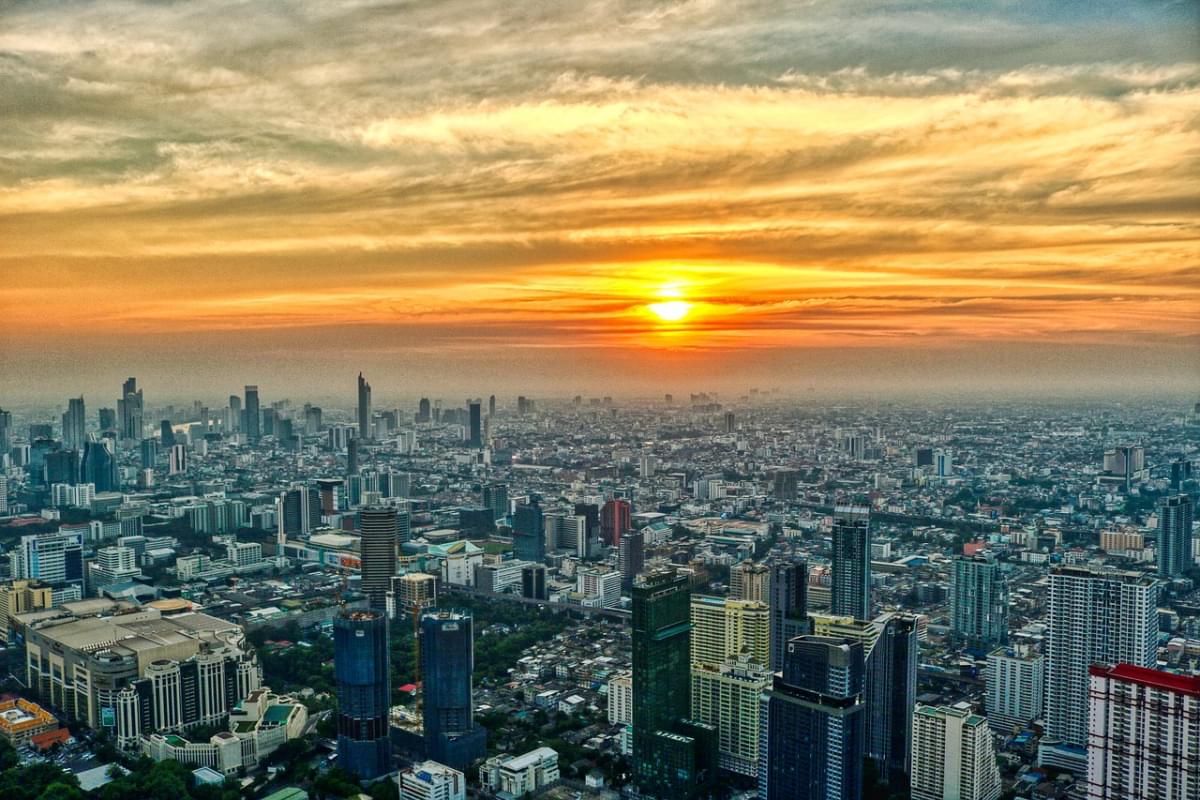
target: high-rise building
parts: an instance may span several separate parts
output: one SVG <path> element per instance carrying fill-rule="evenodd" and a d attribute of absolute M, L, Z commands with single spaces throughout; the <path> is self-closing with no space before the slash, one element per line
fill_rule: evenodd
<path fill-rule="evenodd" d="M 902 790 L 908 786 L 911 764 L 911 722 L 916 704 L 918 656 L 918 619 L 915 615 L 889 612 L 878 616 L 871 624 L 878 628 L 878 635 L 865 656 L 866 680 L 866 755 L 876 763 L 879 775 L 894 789 Z"/>
<path fill-rule="evenodd" d="M 496 397 L 494 394 L 489 396 L 488 407 L 488 416 L 493 418 L 496 414 Z"/>
<path fill-rule="evenodd" d="M 130 377 L 123 384 L 121 397 L 118 401 L 118 412 L 121 422 L 121 438 L 125 441 L 140 441 L 144 434 L 144 399 L 142 390 L 138 389 L 136 378 Z"/>
<path fill-rule="evenodd" d="M 140 446 L 140 455 L 141 465 L 143 469 L 154 469 L 156 465 L 159 451 L 159 444 L 157 439 L 151 438 L 146 438 L 141 441 Z"/>
<path fill-rule="evenodd" d="M 382 613 L 372 610 L 343 610 L 334 620 L 334 674 L 337 687 L 337 742 L 339 767 L 368 780 L 391 771 L 391 746 L 389 737 L 390 681 L 387 619 Z"/>
<path fill-rule="evenodd" d="M 531 497 L 528 502 L 519 504 L 515 510 L 513 518 L 513 532 L 514 554 L 518 560 L 540 563 L 545 561 L 545 541 L 543 513 L 536 497 Z"/>
<path fill-rule="evenodd" d="M 290 489 L 280 494 L 276 502 L 278 554 L 282 556 L 284 540 L 289 537 L 300 537 L 308 534 L 320 525 L 322 499 L 317 490 L 297 483 Z"/>
<path fill-rule="evenodd" d="M 473 401 L 468 404 L 469 427 L 468 442 L 469 447 L 477 449 L 483 447 L 482 434 L 481 403 L 478 401 Z"/>
<path fill-rule="evenodd" d="M 176 444 L 176 439 L 173 427 L 170 421 L 165 419 L 160 422 L 160 441 L 161 445 L 164 449 L 168 449 Z"/>
<path fill-rule="evenodd" d="M 748 559 L 740 562 L 732 567 L 730 573 L 730 596 L 742 600 L 750 600 L 764 603 L 768 602 L 768 589 L 770 582 L 770 568 L 766 565 Z"/>
<path fill-rule="evenodd" d="M 911 796 L 914 800 L 999 800 L 1001 789 L 1000 778 L 993 747 L 992 734 L 984 717 L 971 713 L 969 704 L 961 703 L 951 707 L 918 706 L 913 716 L 912 738 L 914 751 Z"/>
<path fill-rule="evenodd" d="M 82 450 L 86 441 L 86 417 L 84 399 L 82 396 L 78 398 L 70 398 L 68 402 L 68 408 L 62 417 L 62 438 L 65 448 L 69 449 Z"/>
<path fill-rule="evenodd" d="M 1005 643 L 1008 637 L 1008 609 L 1009 605 L 1007 579 L 1000 564 L 991 558 L 980 554 L 973 557 L 958 557 L 953 560 L 951 575 L 951 629 L 972 647 L 983 648 Z"/>
<path fill-rule="evenodd" d="M 606 501 L 601 510 L 601 535 L 605 545 L 619 547 L 621 538 L 632 529 L 632 510 L 630 502 L 624 499 L 617 498 Z"/>
<path fill-rule="evenodd" d="M 797 636 L 809 634 L 811 630 L 807 612 L 807 564 L 802 561 L 789 561 L 772 564 L 769 586 L 770 628 L 770 658 L 768 666 L 772 672 L 781 670 L 786 642 Z"/>
<path fill-rule="evenodd" d="M 546 567 L 540 564 L 524 564 L 521 568 L 521 579 L 522 597 L 533 599 L 546 600 L 548 597 L 546 587 Z"/>
<path fill-rule="evenodd" d="M 985 679 L 986 687 L 986 713 L 989 724 L 997 733 L 1011 734 L 1014 729 L 1023 727 L 1043 715 L 1045 683 L 1045 658 L 1028 646 L 1010 648 L 999 647 L 988 655 Z"/>
<path fill-rule="evenodd" d="M 726 412 L 724 415 L 724 432 L 728 434 L 736 432 L 736 415 L 732 412 Z"/>
<path fill-rule="evenodd" d="M 130 580 L 140 575 L 135 551 L 129 547 L 111 546 L 97 549 L 94 561 L 89 564 L 88 581 L 93 593 L 101 587 Z"/>
<path fill-rule="evenodd" d="M 717 667 L 745 652 L 758 663 L 765 666 L 769 658 L 769 610 L 765 603 L 710 596 L 696 595 L 690 599 L 690 659 L 693 666 Z"/>
<path fill-rule="evenodd" d="M 420 620 L 423 687 L 423 720 L 426 755 L 434 760 L 463 771 L 472 763 L 484 755 L 486 747 L 486 730 L 475 724 L 472 685 L 473 663 L 473 619 L 467 611 L 438 610 L 424 613 Z"/>
<path fill-rule="evenodd" d="M 367 440 L 372 439 L 371 422 L 371 387 L 360 372 L 357 379 L 357 409 L 358 435 L 360 439 Z"/>
<path fill-rule="evenodd" d="M 760 757 L 758 763 L 759 800 L 826 800 L 830 798 L 858 798 L 862 796 L 862 772 L 865 750 L 864 660 L 861 642 L 818 636 L 801 636 L 786 643 L 782 670 L 774 674 L 772 686 L 762 694 L 760 710 Z"/>
<path fill-rule="evenodd" d="M 870 619 L 871 601 L 871 578 L 869 512 L 867 508 L 840 506 L 835 509 L 835 520 L 832 532 L 832 569 L 833 579 L 831 611 L 834 615 L 851 616 L 857 619 Z"/>
<path fill-rule="evenodd" d="M 12 446 L 12 413 L 0 408 L 0 458 L 8 454 Z"/>
<path fill-rule="evenodd" d="M 644 534 L 640 532 L 628 532 L 621 537 L 618 553 L 618 565 L 622 578 L 622 586 L 626 589 L 632 587 L 636 578 L 643 571 L 645 558 L 644 547 Z"/>
<path fill-rule="evenodd" d="M 766 666 L 754 660 L 748 652 L 719 665 L 709 666 L 693 664 L 691 675 L 691 715 L 693 719 L 716 728 L 718 737 L 719 767 L 731 772 L 752 777 L 758 774 L 760 752 L 759 705 L 761 695 L 771 684 L 771 674 Z"/>
<path fill-rule="evenodd" d="M 633 750 L 634 778 L 641 793 L 660 798 L 690 797 L 700 784 L 705 769 L 716 763 L 716 731 L 710 726 L 699 726 L 690 721 L 690 591 L 688 578 L 671 570 L 662 570 L 639 576 L 632 589 Z"/>
<path fill-rule="evenodd" d="M 43 462 L 44 470 L 44 482 L 49 485 L 60 483 L 75 483 L 79 480 L 81 467 L 80 452 L 73 449 L 68 449 L 45 453 Z"/>
<path fill-rule="evenodd" d="M 1158 503 L 1159 524 L 1158 528 L 1157 561 L 1159 575 L 1167 580 L 1179 576 L 1196 565 L 1193 556 L 1192 529 L 1194 518 L 1194 508 L 1190 495 L 1181 494 L 1164 498 Z"/>
<path fill-rule="evenodd" d="M 419 402 L 418 411 L 414 420 L 418 423 L 427 423 L 431 421 L 431 405 L 428 398 L 421 398 Z"/>
<path fill-rule="evenodd" d="M 1086 793 L 1087 800 L 1200 800 L 1200 675 L 1182 675 L 1126 664 L 1094 665 L 1090 668 L 1090 698 Z"/>
<path fill-rule="evenodd" d="M 795 469 L 779 468 L 774 471 L 772 478 L 772 494 L 778 499 L 786 502 L 795 501 L 798 495 L 798 474 Z"/>
<path fill-rule="evenodd" d="M 97 441 L 86 442 L 82 461 L 81 472 L 82 483 L 92 483 L 98 492 L 106 492 L 118 490 L 120 486 L 115 455 L 111 449 L 111 439 L 102 439 Z"/>
<path fill-rule="evenodd" d="M 690 609 L 691 719 L 714 726 L 718 733 L 719 763 L 723 768 L 749 776 L 757 775 L 758 747 L 758 697 L 771 681 L 766 665 L 769 649 L 769 608 L 761 602 L 706 596 L 692 596 Z"/>
<path fill-rule="evenodd" d="M 61 530 L 54 532 L 21 536 L 19 545 L 9 553 L 11 574 L 14 578 L 40 581 L 53 586 L 68 584 L 81 585 L 84 577 L 83 554 L 83 533 L 79 531 Z"/>
<path fill-rule="evenodd" d="M 494 519 L 499 520 L 508 516 L 508 489 L 504 484 L 492 483 L 483 486 L 481 492 L 481 505 L 492 510 Z"/>
<path fill-rule="evenodd" d="M 391 508 L 363 508 L 359 513 L 361 532 L 360 554 L 361 560 L 361 587 L 372 609 L 386 609 L 386 596 L 390 586 L 390 578 L 396 574 L 397 535 L 397 522 L 396 511 Z"/>
<path fill-rule="evenodd" d="M 1124 663 L 1152 669 L 1156 662 L 1158 627 L 1157 601 L 1158 581 L 1132 572 L 1104 572 L 1081 566 L 1060 566 L 1052 568 L 1048 612 L 1049 631 L 1047 657 L 1046 737 L 1067 747 L 1049 753 L 1062 765 L 1081 775 L 1084 767 L 1088 730 L 1089 667 L 1096 663 Z"/>
<path fill-rule="evenodd" d="M 230 395 L 228 401 L 226 412 L 224 425 L 226 433 L 236 433 L 241 431 L 243 419 L 241 398 L 236 395 Z"/>
<path fill-rule="evenodd" d="M 177 475 L 186 473 L 188 468 L 188 463 L 186 447 L 182 444 L 175 444 L 170 448 L 169 455 L 169 464 L 168 471 L 170 475 Z"/>
<path fill-rule="evenodd" d="M 242 414 L 241 430 L 251 442 L 257 442 L 261 436 L 261 418 L 258 386 L 254 385 L 245 385 L 244 390 L 245 399 Z"/>

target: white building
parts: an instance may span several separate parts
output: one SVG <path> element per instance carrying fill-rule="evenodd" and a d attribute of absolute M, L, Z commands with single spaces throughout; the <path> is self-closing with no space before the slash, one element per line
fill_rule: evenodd
<path fill-rule="evenodd" d="M 608 704 L 608 720 L 610 724 L 632 725 L 632 675 L 625 674 L 609 679 L 607 692 Z"/>
<path fill-rule="evenodd" d="M 51 486 L 51 505 L 58 507 L 67 507 L 90 508 L 95 496 L 95 485 L 91 483 L 72 484 L 56 483 Z"/>
<path fill-rule="evenodd" d="M 971 713 L 969 705 L 961 702 L 952 707 L 917 706 L 913 719 L 913 739 L 911 797 L 915 800 L 996 800 L 1001 794 L 1000 776 L 993 748 L 992 734 L 985 718 Z"/>
<path fill-rule="evenodd" d="M 1026 645 L 1014 648 L 997 648 L 988 655 L 986 671 L 986 711 L 989 724 L 998 733 L 1010 733 L 1013 728 L 1025 726 L 1042 715 L 1044 708 L 1045 659 Z"/>
<path fill-rule="evenodd" d="M 409 769 L 401 771 L 397 777 L 400 800 L 466 800 L 466 782 L 464 773 L 442 764 L 431 760 L 416 764 Z"/>
<path fill-rule="evenodd" d="M 1078 566 L 1062 566 L 1052 569 L 1048 613 L 1049 632 L 1047 656 L 1046 736 L 1041 745 L 1040 762 L 1081 774 L 1086 768 L 1085 750 L 1088 738 L 1088 719 L 1089 667 L 1096 663 L 1124 663 L 1147 667 L 1155 666 L 1159 623 L 1157 611 L 1158 583 L 1153 579 L 1134 572 L 1100 571 Z"/>
<path fill-rule="evenodd" d="M 539 792 L 559 782 L 558 753 L 549 747 L 540 747 L 519 756 L 504 754 L 488 758 L 480 768 L 480 783 L 494 792 L 505 792 L 516 798 Z"/>
<path fill-rule="evenodd" d="M 619 572 L 590 568 L 579 570 L 576 575 L 576 591 L 583 595 L 586 600 L 593 600 L 603 607 L 610 608 L 618 606 L 620 602 L 621 576 Z"/>
<path fill-rule="evenodd" d="M 1200 800 L 1200 676 L 1184 676 L 1126 664 L 1114 666 L 1093 665 L 1090 670 L 1090 694 L 1087 793 L 1088 800 Z"/>
<path fill-rule="evenodd" d="M 102 547 L 97 550 L 94 562 L 89 565 L 89 585 L 94 591 L 100 587 L 130 580 L 141 574 L 137 564 L 136 552 L 131 548 L 119 546 Z"/>

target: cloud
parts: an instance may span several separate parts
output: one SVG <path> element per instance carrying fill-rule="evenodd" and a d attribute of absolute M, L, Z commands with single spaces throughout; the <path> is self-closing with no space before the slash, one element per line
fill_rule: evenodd
<path fill-rule="evenodd" d="M 1188 4 L 1056 4 L 1033 16 L 1002 3 L 658 2 L 496 4 L 482 0 L 407 2 L 122 2 L 0 5 L 0 267 L 7 279 L 0 347 L 19 351 L 46 326 L 98 326 L 100 336 L 246 330 L 248 337 L 327 326 L 379 326 L 450 343 L 490 330 L 496 341 L 522 347 L 582 347 L 797 348 L 878 341 L 923 348 L 930 339 L 1191 346 L 1200 316 L 1196 186 L 1200 181 L 1200 80 Z M 668 281 L 683 281 L 697 312 L 679 329 L 665 331 L 641 311 L 647 296 Z"/>

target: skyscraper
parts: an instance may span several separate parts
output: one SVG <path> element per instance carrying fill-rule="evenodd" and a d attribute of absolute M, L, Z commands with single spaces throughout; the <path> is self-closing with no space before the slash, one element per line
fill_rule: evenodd
<path fill-rule="evenodd" d="M 123 384 L 121 397 L 118 401 L 118 411 L 121 421 L 121 436 L 122 440 L 140 441 L 144 434 L 143 416 L 144 412 L 144 401 L 143 392 L 137 388 L 136 378 L 130 377 Z"/>
<path fill-rule="evenodd" d="M 242 419 L 241 430 L 251 442 L 257 442 L 261 435 L 260 431 L 261 419 L 258 387 L 254 385 L 246 385 L 244 389 L 245 400 L 242 412 Z"/>
<path fill-rule="evenodd" d="M 866 755 L 876 762 L 879 774 L 894 790 L 902 790 L 908 786 L 911 764 L 911 728 L 917 693 L 918 641 L 917 616 L 889 611 L 871 622 L 880 630 L 865 659 L 866 675 Z"/>
<path fill-rule="evenodd" d="M 94 484 L 97 492 L 115 491 L 119 489 L 119 484 L 116 460 L 108 439 L 101 439 L 96 441 L 90 441 L 85 444 L 81 470 L 82 474 L 82 482 Z"/>
<path fill-rule="evenodd" d="M 1021 647 L 1008 648 L 1000 647 L 988 655 L 986 671 L 986 712 L 989 724 L 997 733 L 1011 734 L 1015 728 L 1022 727 L 1041 717 L 1044 711 L 1045 681 L 1045 658 L 1026 645 Z"/>
<path fill-rule="evenodd" d="M 98 425 L 101 432 L 116 432 L 117 426 L 117 414 L 115 409 L 109 408 L 101 408 L 98 412 Z"/>
<path fill-rule="evenodd" d="M 359 372 L 357 382 L 357 413 L 359 438 L 368 441 L 372 438 L 371 425 L 371 386 Z"/>
<path fill-rule="evenodd" d="M 715 727 L 718 733 L 719 762 L 722 767 L 749 776 L 757 775 L 758 745 L 758 697 L 771 681 L 766 665 L 769 648 L 769 609 L 762 602 L 705 596 L 692 596 L 690 609 L 691 718 Z"/>
<path fill-rule="evenodd" d="M 508 516 L 508 496 L 507 485 L 496 483 L 483 485 L 481 492 L 481 504 L 492 511 L 494 519 L 499 520 Z"/>
<path fill-rule="evenodd" d="M 783 669 L 774 675 L 772 687 L 763 693 L 760 711 L 760 750 L 758 779 L 760 800 L 826 800 L 830 798 L 858 798 L 862 796 L 862 768 L 865 751 L 864 672 L 863 650 L 861 642 L 818 636 L 801 636 L 786 642 Z"/>
<path fill-rule="evenodd" d="M 440 609 L 423 613 L 420 620 L 421 650 L 421 663 L 423 682 L 423 725 L 427 756 L 433 760 L 463 771 L 474 761 L 484 755 L 486 747 L 486 730 L 476 725 L 473 716 L 473 619 L 467 612 Z"/>
<path fill-rule="evenodd" d="M 1158 505 L 1159 524 L 1158 528 L 1157 561 L 1159 575 L 1167 580 L 1179 576 L 1195 566 L 1192 548 L 1192 529 L 1194 518 L 1194 508 L 1190 495 L 1180 494 L 1171 497 L 1163 498 Z"/>
<path fill-rule="evenodd" d="M 176 444 L 176 439 L 172 425 L 169 420 L 162 420 L 160 424 L 160 440 L 162 448 L 168 450 Z"/>
<path fill-rule="evenodd" d="M 659 798 L 678 798 L 690 796 L 699 784 L 703 769 L 716 763 L 716 732 L 708 726 L 701 732 L 690 721 L 690 592 L 688 578 L 671 570 L 662 570 L 641 576 L 634 584 L 632 593 L 633 748 L 634 776 L 640 792 Z"/>
<path fill-rule="evenodd" d="M 469 420 L 469 433 L 468 446 L 477 449 L 482 447 L 482 434 L 481 403 L 478 401 L 473 401 L 468 404 Z"/>
<path fill-rule="evenodd" d="M 284 543 L 287 537 L 299 537 L 309 533 L 319 526 L 322 509 L 322 499 L 318 490 L 296 483 L 292 488 L 280 494 L 276 502 L 278 554 L 282 556 Z"/>
<path fill-rule="evenodd" d="M 350 477 L 358 474 L 360 466 L 360 446 L 361 438 L 352 438 L 347 441 L 347 473 Z"/>
<path fill-rule="evenodd" d="M 766 565 L 746 559 L 733 566 L 730 573 L 730 596 L 743 600 L 751 600 L 764 603 L 768 603 L 770 568 Z"/>
<path fill-rule="evenodd" d="M 802 561 L 776 562 L 772 567 L 769 590 L 770 624 L 770 654 L 769 669 L 774 672 L 782 669 L 784 649 L 787 641 L 797 636 L 811 633 L 807 612 L 807 564 Z"/>
<path fill-rule="evenodd" d="M 622 536 L 632 529 L 631 516 L 631 505 L 628 500 L 617 498 L 606 501 L 601 510 L 601 534 L 605 545 L 619 547 Z"/>
<path fill-rule="evenodd" d="M 159 444 L 157 439 L 149 438 L 142 440 L 140 446 L 140 458 L 142 469 L 153 469 L 155 468 L 159 451 Z"/>
<path fill-rule="evenodd" d="M 513 521 L 513 532 L 514 554 L 518 560 L 534 562 L 540 564 L 545 560 L 545 541 L 543 513 L 536 497 L 531 497 L 528 503 L 519 504 L 515 511 Z"/>
<path fill-rule="evenodd" d="M 241 398 L 236 395 L 230 395 L 226 412 L 225 429 L 227 434 L 241 432 L 243 419 Z"/>
<path fill-rule="evenodd" d="M 850 506 L 840 506 L 835 509 L 835 520 L 832 533 L 832 568 L 833 580 L 831 609 L 834 615 L 851 616 L 857 619 L 870 619 L 871 597 L 870 541 L 869 526 L 869 509 Z"/>
<path fill-rule="evenodd" d="M 496 397 L 494 394 L 489 396 L 488 407 L 488 417 L 494 417 L 496 413 Z"/>
<path fill-rule="evenodd" d="M 1158 624 L 1157 606 L 1158 584 L 1154 579 L 1130 572 L 1103 572 L 1080 566 L 1060 566 L 1052 569 L 1048 613 L 1047 692 L 1046 737 L 1067 746 L 1056 751 L 1044 750 L 1061 765 L 1079 774 L 1083 772 L 1088 732 L 1089 667 L 1096 663 L 1125 663 L 1151 669 L 1156 663 Z"/>
<path fill-rule="evenodd" d="M 1008 636 L 1008 592 L 1007 579 L 999 563 L 987 556 L 978 555 L 971 557 L 958 557 L 953 560 L 951 576 L 951 630 L 964 639 L 970 647 L 985 649 L 993 645 L 1006 643 Z"/>
<path fill-rule="evenodd" d="M 187 454 L 186 447 L 181 444 L 177 444 L 170 447 L 169 458 L 169 464 L 168 471 L 170 475 L 176 475 L 186 473 L 187 469 Z"/>
<path fill-rule="evenodd" d="M 8 454 L 12 446 L 12 413 L 0 408 L 0 458 Z"/>
<path fill-rule="evenodd" d="M 391 770 L 391 746 L 389 736 L 390 681 L 387 618 L 379 611 L 347 610 L 342 611 L 334 620 L 335 655 L 334 662 L 338 704 L 337 719 L 337 742 L 339 767 L 364 779 L 372 779 Z"/>
<path fill-rule="evenodd" d="M 644 567 L 645 554 L 644 549 L 644 535 L 640 532 L 628 532 L 621 537 L 618 553 L 618 566 L 622 576 L 622 587 L 628 589 L 633 586 L 635 580 Z"/>
<path fill-rule="evenodd" d="M 397 519 L 395 510 L 390 508 L 366 508 L 359 512 L 361 531 L 360 553 L 361 557 L 361 586 L 372 608 L 381 609 L 386 608 L 386 595 L 390 585 L 390 579 L 396 572 Z"/>
<path fill-rule="evenodd" d="M 419 402 L 418 409 L 415 419 L 417 423 L 427 423 L 431 421 L 431 405 L 428 398 L 421 398 Z"/>
<path fill-rule="evenodd" d="M 993 747 L 992 735 L 985 718 L 971 713 L 969 704 L 961 703 L 951 707 L 918 706 L 914 715 L 912 732 L 914 760 L 911 796 L 914 800 L 999 800 L 1001 789 L 1000 778 Z"/>
<path fill-rule="evenodd" d="M 78 398 L 70 398 L 68 402 L 68 408 L 62 417 L 62 437 L 65 448 L 69 449 L 82 450 L 86 441 L 86 419 L 84 399 L 82 396 Z"/>
<path fill-rule="evenodd" d="M 1088 758 L 1086 789 L 1088 800 L 1157 800 L 1161 798 L 1200 799 L 1200 676 L 1174 674 L 1126 664 L 1113 666 L 1093 665 L 1090 669 L 1090 696 Z"/>

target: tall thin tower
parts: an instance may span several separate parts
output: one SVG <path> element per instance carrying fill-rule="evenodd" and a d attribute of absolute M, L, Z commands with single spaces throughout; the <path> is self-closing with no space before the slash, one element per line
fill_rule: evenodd
<path fill-rule="evenodd" d="M 364 441 L 371 441 L 370 425 L 371 421 L 371 386 L 359 372 L 357 382 L 357 409 L 359 432 L 359 438 Z"/>

